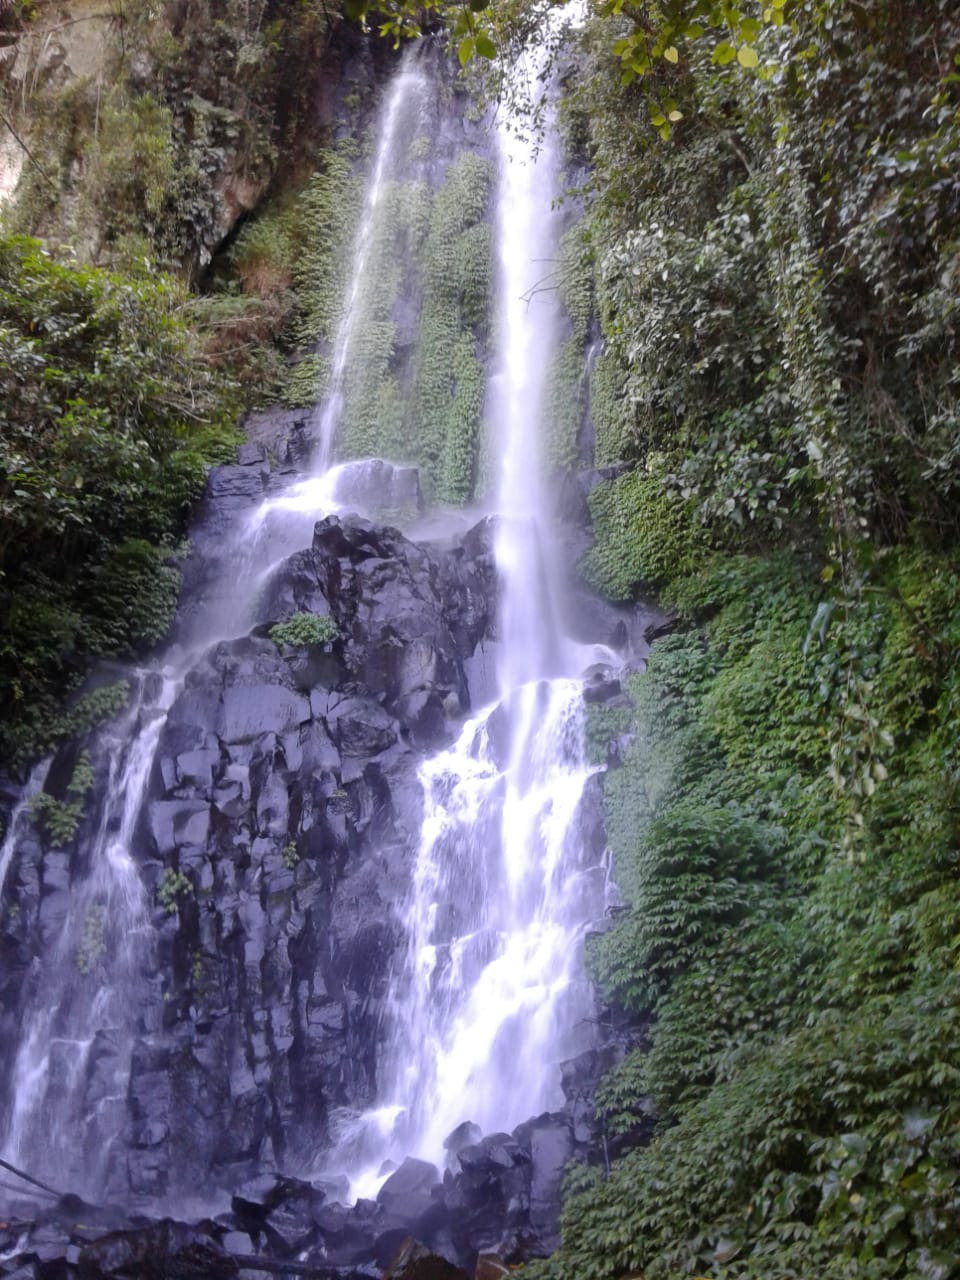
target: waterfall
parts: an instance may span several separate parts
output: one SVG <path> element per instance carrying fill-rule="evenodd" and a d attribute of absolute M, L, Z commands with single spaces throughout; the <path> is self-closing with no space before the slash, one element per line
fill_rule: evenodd
<path fill-rule="evenodd" d="M 329 392 L 316 414 L 318 456 L 314 473 L 240 517 L 213 558 L 218 579 L 178 643 L 152 667 L 131 673 L 137 689 L 126 712 L 96 735 L 91 751 L 100 807 L 91 827 L 84 823 L 77 855 L 52 851 L 44 861 L 58 875 L 55 891 L 46 895 L 39 920 L 44 951 L 32 973 L 0 1129 L 0 1155 L 58 1184 L 85 1188 L 89 1194 L 122 1189 L 119 1170 L 126 1124 L 132 1052 L 137 1034 L 156 1032 L 144 1013 L 144 994 L 157 986 L 152 906 L 140 876 L 141 821 L 159 742 L 169 711 L 204 652 L 214 643 L 246 632 L 255 596 L 284 557 L 308 544 L 315 521 L 356 496 L 363 477 L 354 465 L 330 467 L 352 337 L 363 316 L 363 291 L 383 193 L 395 174 L 398 136 L 418 118 L 427 80 L 410 68 L 395 77 L 378 121 L 372 170 L 367 181 L 364 211 L 354 245 L 349 285 L 334 345 Z M 31 817 L 30 802 L 43 787 L 51 762 L 36 765 L 12 813 L 0 852 L 0 890 Z M 404 486 L 400 472 L 390 482 Z"/>
<path fill-rule="evenodd" d="M 537 149 L 506 115 L 498 126 L 498 354 L 489 397 L 494 456 L 499 460 L 495 483 L 495 555 L 501 587 L 496 701 L 466 723 L 455 744 L 421 766 L 424 818 L 410 893 L 400 913 L 406 943 L 390 997 L 381 1104 L 361 1118 L 343 1117 L 337 1158 L 350 1167 L 354 1194 L 369 1195 L 398 1160 L 412 1154 L 442 1165 L 446 1137 L 469 1121 L 485 1132 L 503 1131 L 563 1104 L 558 1064 L 589 1045 L 592 996 L 582 971 L 581 946 L 586 928 L 603 912 L 606 877 L 601 855 L 586 842 L 579 820 L 584 788 L 593 771 L 586 760 L 581 676 L 583 653 L 562 636 L 557 599 L 558 579 L 538 448 L 547 371 L 558 340 L 560 309 L 547 283 L 559 237 L 557 152 L 549 134 Z"/>
<path fill-rule="evenodd" d="M 383 1011 L 378 1106 L 364 1115 L 344 1108 L 332 1117 L 336 1150 L 322 1157 L 324 1169 L 350 1170 L 355 1193 L 381 1180 L 384 1162 L 415 1154 L 440 1164 L 447 1135 L 465 1120 L 494 1133 L 561 1106 L 560 1063 L 591 1044 L 592 995 L 580 964 L 583 934 L 604 909 L 604 855 L 586 829 L 582 800 L 593 770 L 586 760 L 581 676 L 586 654 L 563 635 L 556 558 L 539 451 L 547 373 L 561 335 L 560 310 L 548 282 L 560 232 L 558 156 L 550 136 L 535 149 L 506 116 L 493 137 L 498 160 L 495 356 L 487 394 L 488 454 L 497 464 L 488 498 L 495 525 L 494 551 L 500 590 L 494 698 L 457 729 L 454 742 L 421 765 L 422 828 L 402 832 L 410 889 L 394 909 L 401 941 Z M 338 433 L 348 429 L 352 379 L 370 317 L 372 282 L 392 251 L 388 206 L 413 171 L 422 193 L 428 168 L 423 130 L 430 78 L 409 59 L 392 81 L 381 110 L 326 389 L 307 428 L 316 449 L 312 473 L 232 511 L 204 562 L 206 597 L 180 624 L 180 638 L 153 667 L 135 672 L 136 693 L 127 712 L 89 739 L 100 807 L 84 821 L 73 850 L 46 853 L 38 926 L 45 952 L 31 972 L 0 1137 L 3 1156 L 55 1181 L 99 1191 L 123 1190 L 122 1157 L 132 1129 L 144 1132 L 147 1163 L 164 1125 L 133 1116 L 135 1048 L 161 1059 L 183 1024 L 165 1015 L 157 955 L 169 937 L 139 874 L 148 839 L 144 810 L 162 781 L 164 799 L 149 809 L 153 839 L 175 882 L 179 857 L 192 874 L 212 846 L 203 892 L 218 888 L 211 863 L 231 864 L 228 894 L 253 862 L 255 882 L 268 853 L 293 876 L 284 856 L 308 827 L 285 825 L 281 836 L 212 803 L 210 777 L 227 777 L 239 796 L 264 758 L 257 741 L 230 737 L 205 721 L 199 740 L 156 760 L 169 713 L 182 695 L 204 700 L 203 679 L 222 674 L 210 652 L 233 656 L 257 616 L 252 602 L 285 558 L 309 546 L 317 518 L 341 510 L 421 509 L 416 471 L 366 458 L 333 465 Z M 357 776 L 324 762 L 320 732 L 310 747 L 320 754 L 301 794 L 317 812 L 334 796 L 341 806 Z M 287 664 L 284 705 L 309 707 L 310 728 L 334 733 L 335 715 L 312 708 L 313 687 L 294 683 Z M 13 865 L 29 807 L 25 793 L 0 852 L 0 874 Z M 181 775 L 178 754 L 210 757 L 207 791 Z M 292 777 L 303 741 L 278 729 L 272 748 Z M 440 725 L 461 706 L 454 676 L 446 687 Z M 253 1096 L 259 1083 L 247 1061 L 230 1071 Z M 250 679 L 274 680 L 280 659 L 272 652 L 261 674 L 252 658 Z M 313 976 L 313 999 L 336 1005 L 339 995 Z M 277 810 L 289 814 L 287 784 L 277 768 L 268 778 L 284 791 Z M 190 1009 L 194 1024 L 228 1020 L 226 1001 L 209 1020 Z M 267 642 L 257 628 L 243 643 L 257 656 Z M 475 266 L 485 241 L 475 237 L 463 268 Z M 357 673 L 346 663 L 332 705 Z M 262 979 L 251 959 L 243 984 Z M 407 315 L 407 347 L 420 329 Z M 433 177 L 451 159 L 449 150 L 437 157 Z M 469 353 L 479 369 L 484 336 Z M 270 902 L 280 919 L 290 904 Z M 306 1001 L 292 985 L 287 999 Z"/>
<path fill-rule="evenodd" d="M 67 885 L 67 855 L 61 855 L 63 883 L 47 901 L 47 919 L 41 918 L 45 948 L 33 1002 L 25 1017 L 11 1079 L 11 1103 L 3 1145 L 5 1158 L 62 1182 L 68 1174 L 80 1185 L 101 1186 L 110 1174 L 112 1147 L 123 1131 L 133 1034 L 140 995 L 141 967 L 151 943 L 150 909 L 134 855 L 134 835 L 165 714 L 180 688 L 180 679 L 172 672 L 141 671 L 131 709 L 98 739 L 94 767 L 106 767 L 103 804 L 86 852 L 90 871 L 80 884 Z"/>
<path fill-rule="evenodd" d="M 7 830 L 3 842 L 0 846 L 0 896 L 3 891 L 9 866 L 31 816 L 31 803 L 36 795 L 43 789 L 52 762 L 48 757 L 34 766 L 10 814 Z"/>

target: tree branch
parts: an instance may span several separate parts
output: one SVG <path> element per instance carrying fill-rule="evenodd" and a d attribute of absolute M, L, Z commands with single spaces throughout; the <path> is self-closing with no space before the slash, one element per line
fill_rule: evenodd
<path fill-rule="evenodd" d="M 4 1160 L 0 1158 L 0 1166 L 4 1169 L 27 1182 L 52 1195 L 59 1199 L 63 1198 L 62 1193 L 56 1190 L 44 1183 L 36 1179 Z"/>
<path fill-rule="evenodd" d="M 47 174 L 28 146 L 20 136 L 6 115 L 0 112 L 0 120 L 7 127 L 14 138 L 43 179 L 54 192 L 58 192 L 57 186 Z"/>

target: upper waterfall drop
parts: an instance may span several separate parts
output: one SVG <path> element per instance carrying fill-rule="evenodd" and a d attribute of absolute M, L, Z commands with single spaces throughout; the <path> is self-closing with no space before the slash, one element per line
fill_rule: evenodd
<path fill-rule="evenodd" d="M 563 637 L 558 602 L 560 580 L 537 440 L 543 426 L 548 372 L 560 338 L 560 308 L 548 283 L 561 229 L 555 203 L 559 185 L 559 158 L 551 133 L 536 146 L 508 116 L 497 124 L 499 178 L 495 224 L 498 244 L 496 351 L 488 400 L 494 472 L 495 557 L 500 588 L 495 701 L 468 721 L 455 744 L 421 766 L 424 814 L 412 885 L 400 912 L 405 942 L 388 1001 L 388 1035 L 381 1065 L 381 1106 L 364 1118 L 344 1124 L 340 1154 L 352 1172 L 354 1193 L 367 1194 L 379 1185 L 391 1163 L 412 1154 L 442 1166 L 447 1136 L 467 1120 L 486 1132 L 503 1131 L 563 1104 L 559 1064 L 589 1046 L 593 996 L 582 970 L 581 945 L 586 928 L 603 913 L 606 879 L 604 853 L 581 820 L 582 799 L 593 770 L 587 762 L 578 648 Z"/>
<path fill-rule="evenodd" d="M 384 189 L 398 169 L 397 154 L 403 152 L 399 142 L 416 135 L 425 95 L 429 87 L 429 80 L 418 67 L 414 55 L 408 54 L 400 71 L 394 78 L 382 109 L 372 170 L 367 184 L 363 210 L 354 245 L 352 270 L 347 295 L 344 301 L 330 364 L 329 384 L 315 411 L 312 432 L 316 439 L 316 453 L 313 470 L 317 477 L 324 478 L 333 461 L 336 432 L 344 401 L 344 381 L 356 328 L 363 318 L 362 293 Z"/>

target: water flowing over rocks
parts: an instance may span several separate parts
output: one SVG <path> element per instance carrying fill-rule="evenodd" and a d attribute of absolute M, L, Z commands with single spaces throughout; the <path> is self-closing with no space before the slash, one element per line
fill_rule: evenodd
<path fill-rule="evenodd" d="M 246 1272 L 408 1280 L 492 1279 L 511 1265 L 556 1248 L 561 1178 L 569 1161 L 599 1162 L 604 1148 L 592 1101 L 598 1079 L 625 1049 L 583 976 L 579 948 L 607 901 L 606 837 L 600 785 L 584 750 L 583 704 L 617 700 L 621 659 L 639 660 L 648 611 L 602 604 L 572 577 L 592 476 L 568 483 L 565 545 L 551 528 L 531 426 L 540 413 L 527 370 L 546 368 L 559 335 L 557 317 L 531 325 L 516 270 L 530 253 L 513 207 L 522 204 L 531 227 L 545 226 L 556 176 L 548 163 L 545 178 L 515 182 L 502 201 L 509 246 L 501 261 L 508 339 L 499 384 L 502 469 L 493 503 L 501 516 L 470 522 L 425 512 L 418 471 L 372 458 L 328 468 L 354 310 L 348 303 L 333 357 L 333 389 L 321 414 L 274 410 L 252 416 L 235 464 L 214 469 L 194 527 L 171 644 L 153 667 L 137 670 L 132 704 L 107 727 L 59 750 L 44 783 L 63 831 L 27 819 L 4 869 L 0 991 L 0 1097 L 14 1154 L 52 1184 L 126 1207 L 106 1212 L 62 1196 L 52 1209 L 14 1200 L 0 1240 L 0 1275 L 79 1278 L 231 1276 Z M 405 83 L 422 96 L 424 77 L 402 72 L 389 101 L 357 249 L 354 302 Z M 449 1018 L 483 973 L 497 971 L 481 1020 Z M 92 801 L 67 833 L 71 780 L 81 765 L 92 775 Z M 408 1117 L 381 1147 L 362 1138 L 383 1114 Z M 401 348 L 414 343 L 416 310 L 412 296 L 396 313 Z M 480 1090 L 439 1066 L 448 1056 L 485 1079 Z M 289 643 L 302 619 L 328 621 L 309 643 Z M 433 541 L 415 541 L 394 525 L 434 528 Z M 428 1035 L 413 1009 L 442 1007 Z M 375 1189 L 350 1205 L 359 1171 Z M 504 136 L 504 173 L 519 173 Z M 321 474 L 307 473 L 319 441 Z"/>
<path fill-rule="evenodd" d="M 111 1154 L 100 1190 L 110 1198 L 168 1205 L 215 1186 L 235 1193 L 212 1227 L 140 1222 L 102 1244 L 37 1211 L 7 1247 L 18 1262 L 0 1264 L 5 1275 L 126 1275 L 139 1248 L 157 1259 L 152 1275 L 231 1275 L 236 1253 L 343 1269 L 336 1274 L 380 1274 L 411 1233 L 430 1251 L 469 1271 L 483 1252 L 514 1261 L 555 1246 L 560 1174 L 567 1159 L 596 1159 L 597 1133 L 587 1096 L 616 1046 L 564 1070 L 567 1105 L 508 1134 L 486 1135 L 467 1121 L 448 1140 L 448 1169 L 409 1159 L 385 1181 L 376 1199 L 345 1208 L 346 1186 L 309 1172 L 343 1117 L 373 1105 L 382 1008 L 399 933 L 394 907 L 405 891 L 420 824 L 419 762 L 439 745 L 450 741 L 473 704 L 468 669 L 473 655 L 496 649 L 494 523 L 486 520 L 443 546 L 416 545 L 395 529 L 346 514 L 319 520 L 310 546 L 286 559 L 263 588 L 251 633 L 210 646 L 188 670 L 161 729 L 133 851 L 154 901 L 152 939 L 135 986 L 136 1011 L 123 1136 Z M 7 1063 L 36 960 L 62 923 L 73 881 L 85 872 L 75 853 L 24 834 L 10 872 L 0 941 L 4 950 L 3 1012 Z M 269 623 L 300 611 L 331 616 L 338 636 L 323 646 L 279 647 L 266 634 Z M 108 1092 L 120 1046 L 101 1032 L 87 1055 L 77 1122 Z M 215 528 L 238 501 L 222 474 L 212 477 L 205 519 Z M 588 844 L 603 848 L 602 811 L 588 787 L 579 821 Z M 49 786 L 63 788 L 78 748 L 73 744 L 53 764 Z M 260 472 L 255 458 L 230 471 Z M 409 1258 L 398 1275 L 421 1275 Z M 304 1170 L 311 1182 L 280 1175 Z M 98 981 L 95 955 L 86 980 Z"/>

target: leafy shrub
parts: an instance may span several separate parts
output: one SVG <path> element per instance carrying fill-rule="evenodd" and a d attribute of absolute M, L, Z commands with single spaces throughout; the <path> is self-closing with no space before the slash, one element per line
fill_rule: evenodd
<path fill-rule="evenodd" d="M 293 615 L 286 621 L 273 625 L 269 632 L 270 637 L 278 647 L 286 645 L 292 647 L 320 645 L 328 645 L 339 637 L 339 629 L 334 619 L 329 615 L 322 615 L 300 612 Z"/>
<path fill-rule="evenodd" d="M 31 808 L 35 819 L 46 841 L 53 847 L 63 847 L 73 839 L 82 815 L 86 797 L 93 780 L 93 775 L 89 756 L 83 752 L 78 759 L 66 789 L 65 797 L 61 800 L 48 792 L 41 792 L 31 801 Z"/>
<path fill-rule="evenodd" d="M 10 711 L 0 737 L 0 752 L 11 755 L 45 738 L 63 692 L 76 680 L 85 653 L 129 651 L 159 638 L 167 624 L 176 595 L 177 573 L 169 561 L 169 540 L 178 533 L 193 498 L 200 492 L 209 461 L 222 459 L 236 439 L 224 386 L 208 368 L 199 338 L 184 312 L 185 293 L 179 284 L 162 276 L 125 277 L 95 268 L 61 265 L 34 240 L 0 237 L 0 615 L 6 620 L 0 656 L 0 689 Z"/>
<path fill-rule="evenodd" d="M 178 900 L 183 894 L 191 892 L 193 887 L 189 877 L 181 871 L 170 868 L 166 868 L 163 873 L 157 886 L 157 899 L 164 912 L 169 915 L 175 914 L 179 909 Z"/>
<path fill-rule="evenodd" d="M 867 618 L 851 619 L 805 645 L 819 598 L 829 591 L 800 556 L 716 557 L 670 588 L 674 603 L 701 627 L 657 643 L 645 673 L 627 682 L 635 710 L 622 766 L 605 777 L 615 872 L 627 905 L 592 949 L 591 964 L 612 997 L 649 1025 L 644 1043 L 604 1082 L 597 1100 L 609 1132 L 631 1135 L 658 1116 L 654 1140 L 613 1164 L 608 1180 L 584 1170 L 573 1177 L 563 1216 L 563 1246 L 541 1271 L 560 1280 L 641 1274 L 673 1280 L 689 1274 L 737 1277 L 847 1276 L 863 1263 L 878 1280 L 951 1275 L 952 1208 L 960 1188 L 953 1143 L 960 1040 L 955 974 L 955 850 L 960 821 L 956 740 L 942 721 L 956 712 L 956 576 L 943 558 L 884 557 L 884 583 Z M 845 803 L 828 771 L 833 671 L 845 672 L 851 643 L 872 674 L 874 715 L 892 726 L 897 748 L 874 792 L 860 797 L 862 868 L 841 858 Z M 903 698 L 905 677 L 920 698 Z M 609 731 L 624 735 L 618 716 Z"/>
<path fill-rule="evenodd" d="M 591 583 L 611 599 L 627 599 L 639 589 L 660 587 L 671 578 L 693 570 L 698 555 L 706 545 L 706 536 L 694 521 L 689 503 L 682 501 L 666 486 L 663 470 L 656 466 L 649 471 L 631 471 L 615 479 L 601 482 L 590 492 L 588 500 L 594 528 L 595 543 L 584 559 L 583 571 Z"/>

